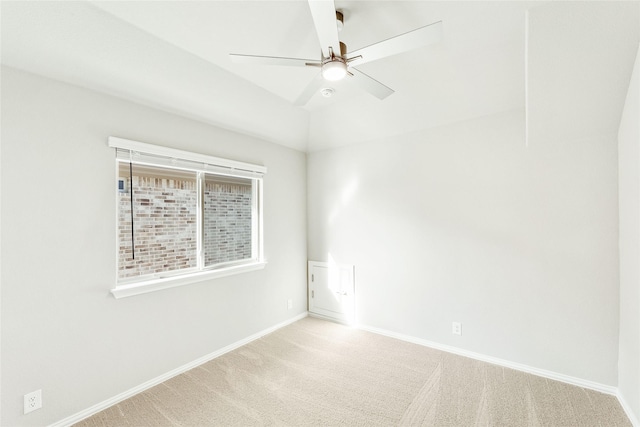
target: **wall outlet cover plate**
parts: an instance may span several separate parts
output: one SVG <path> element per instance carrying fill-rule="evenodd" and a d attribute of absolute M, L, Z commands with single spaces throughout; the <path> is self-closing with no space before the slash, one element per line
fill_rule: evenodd
<path fill-rule="evenodd" d="M 38 390 L 24 395 L 24 414 L 29 413 L 42 407 L 42 390 Z"/>

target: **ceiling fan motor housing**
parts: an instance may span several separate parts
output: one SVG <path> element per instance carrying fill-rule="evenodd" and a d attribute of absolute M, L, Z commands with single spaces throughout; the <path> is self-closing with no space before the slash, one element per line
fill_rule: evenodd
<path fill-rule="evenodd" d="M 336 11 L 336 24 L 338 32 L 342 31 L 342 30 L 344 26 L 344 16 L 342 12 L 338 11 Z"/>
<path fill-rule="evenodd" d="M 347 47 L 345 43 L 341 42 L 339 42 L 340 46 L 340 56 L 344 58 L 346 57 L 347 53 Z"/>

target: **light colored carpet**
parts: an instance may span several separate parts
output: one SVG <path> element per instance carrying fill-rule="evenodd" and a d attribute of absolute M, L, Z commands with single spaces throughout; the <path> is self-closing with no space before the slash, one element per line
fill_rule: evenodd
<path fill-rule="evenodd" d="M 615 397 L 524 373 L 313 318 L 306 318 L 169 380 L 84 420 L 75 426 L 297 426 L 310 425 L 345 426 L 631 426 Z"/>

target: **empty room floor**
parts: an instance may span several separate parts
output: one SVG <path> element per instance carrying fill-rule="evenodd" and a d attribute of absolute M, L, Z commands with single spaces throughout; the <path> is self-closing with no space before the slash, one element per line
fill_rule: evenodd
<path fill-rule="evenodd" d="M 594 391 L 341 325 L 309 317 L 296 322 L 162 383 L 80 422 L 75 426 L 242 426 L 265 425 L 390 426 L 401 425 L 444 426 L 632 426 L 615 397 Z"/>

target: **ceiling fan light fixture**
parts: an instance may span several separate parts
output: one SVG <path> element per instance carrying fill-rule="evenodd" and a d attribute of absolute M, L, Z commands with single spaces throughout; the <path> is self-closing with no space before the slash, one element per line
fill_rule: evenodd
<path fill-rule="evenodd" d="M 343 79 L 347 74 L 347 66 L 345 62 L 338 60 L 334 60 L 327 62 L 322 65 L 322 75 L 325 80 L 332 81 L 337 81 Z"/>

